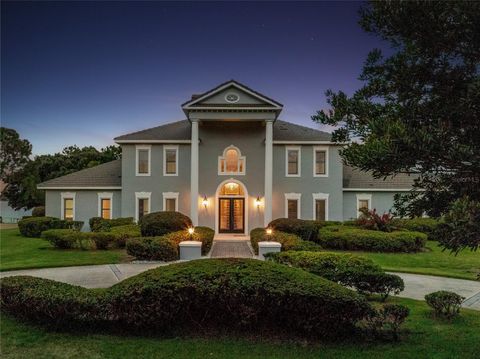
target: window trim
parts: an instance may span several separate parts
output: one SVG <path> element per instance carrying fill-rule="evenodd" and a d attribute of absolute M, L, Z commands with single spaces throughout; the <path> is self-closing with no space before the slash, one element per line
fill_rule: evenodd
<path fill-rule="evenodd" d="M 359 218 L 361 214 L 359 211 L 360 208 L 359 203 L 360 200 L 367 200 L 368 202 L 368 209 L 371 210 L 372 208 L 372 194 L 357 194 L 356 197 L 356 204 L 357 218 Z"/>
<path fill-rule="evenodd" d="M 63 220 L 65 220 L 65 207 L 64 209 L 65 204 L 64 203 L 65 199 L 72 199 L 73 201 L 73 216 L 72 221 L 76 220 L 76 209 L 75 211 L 76 203 L 76 199 L 75 201 L 76 196 L 76 192 L 61 192 L 61 214 L 60 218 Z"/>
<path fill-rule="evenodd" d="M 218 156 L 218 158 L 217 171 L 219 176 L 236 175 L 242 175 L 242 176 L 246 174 L 246 156 L 242 156 L 240 149 L 232 144 L 227 147 L 224 150 L 221 156 Z M 238 163 L 237 165 L 239 166 L 240 161 L 243 160 L 243 171 L 233 172 L 226 172 L 228 171 L 222 172 L 221 169 L 221 164 L 222 160 L 226 160 L 226 154 L 229 149 L 233 149 L 237 151 L 238 155 Z"/>
<path fill-rule="evenodd" d="M 177 145 L 164 145 L 163 148 L 163 176 L 178 176 L 178 169 L 179 157 L 178 159 L 179 153 L 179 146 Z M 168 150 L 175 150 L 175 155 L 176 169 L 175 173 L 167 173 L 167 166 L 166 151 Z"/>
<path fill-rule="evenodd" d="M 98 217 L 102 217 L 102 199 L 109 199 L 110 201 L 110 218 L 108 219 L 112 219 L 113 217 L 113 193 L 111 192 L 101 192 L 97 193 L 98 200 L 97 204 L 98 208 Z"/>
<path fill-rule="evenodd" d="M 285 146 L 285 176 L 288 177 L 301 177 L 301 146 Z M 289 174 L 288 171 L 288 152 L 291 151 L 298 151 L 298 173 L 296 174 Z"/>
<path fill-rule="evenodd" d="M 285 196 L 285 200 L 284 204 L 285 208 L 285 218 L 288 218 L 288 200 L 297 200 L 297 219 L 301 219 L 301 193 L 285 193 L 284 196 Z"/>
<path fill-rule="evenodd" d="M 151 213 L 151 192 L 135 192 L 135 219 L 137 223 L 139 221 L 138 214 L 139 207 L 138 200 L 141 199 L 148 199 L 148 213 Z"/>
<path fill-rule="evenodd" d="M 313 177 L 328 177 L 329 175 L 329 147 L 327 146 L 314 146 L 313 149 Z M 325 174 L 317 174 L 316 171 L 316 152 L 319 151 L 324 151 L 325 153 Z"/>
<path fill-rule="evenodd" d="M 316 200 L 325 200 L 325 221 L 329 221 L 329 194 L 327 193 L 314 193 L 312 194 L 313 200 L 313 215 L 312 219 L 316 221 Z"/>
<path fill-rule="evenodd" d="M 175 199 L 175 211 L 178 212 L 178 208 L 179 192 L 164 192 L 162 193 L 163 201 L 163 211 L 166 211 L 166 200 L 169 199 Z"/>
<path fill-rule="evenodd" d="M 136 145 L 135 148 L 136 155 L 135 168 L 135 172 L 136 176 L 151 176 L 151 145 Z M 148 150 L 148 172 L 146 173 L 139 173 L 139 151 L 141 150 Z"/>

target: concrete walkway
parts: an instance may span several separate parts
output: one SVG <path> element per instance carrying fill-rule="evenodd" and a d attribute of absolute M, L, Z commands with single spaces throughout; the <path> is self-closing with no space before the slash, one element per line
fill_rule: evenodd
<path fill-rule="evenodd" d="M 98 288 L 111 286 L 122 280 L 153 268 L 168 265 L 167 263 L 133 263 L 129 264 L 118 264 L 52 268 L 23 270 L 0 272 L 0 278 L 5 277 L 19 275 L 26 275 L 45 278 L 90 288 Z M 396 273 L 405 281 L 405 290 L 398 296 L 415 299 L 423 300 L 425 295 L 432 292 L 440 290 L 446 290 L 458 293 L 466 298 L 463 307 L 478 310 L 480 310 L 480 282 L 442 277 L 401 273 Z"/>
<path fill-rule="evenodd" d="M 214 240 L 212 248 L 210 255 L 211 258 L 253 258 L 253 253 L 249 246 L 249 241 L 244 240 L 226 239 L 220 240 Z"/>

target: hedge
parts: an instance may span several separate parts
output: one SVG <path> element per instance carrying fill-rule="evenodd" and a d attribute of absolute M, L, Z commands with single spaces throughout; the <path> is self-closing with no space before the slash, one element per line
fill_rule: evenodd
<path fill-rule="evenodd" d="M 29 237 L 33 237 L 40 238 L 42 232 L 49 229 L 71 229 L 80 230 L 83 225 L 83 221 L 73 221 L 61 220 L 57 218 L 53 217 L 29 217 L 21 220 L 18 223 L 19 230 L 22 236 Z"/>
<path fill-rule="evenodd" d="M 278 231 L 295 234 L 304 240 L 317 242 L 319 229 L 325 226 L 332 225 L 336 225 L 341 224 L 341 222 L 331 221 L 325 221 L 305 220 L 299 219 L 279 218 L 272 221 L 268 224 L 268 227 Z"/>
<path fill-rule="evenodd" d="M 289 233 L 285 233 L 277 230 L 273 230 L 271 235 L 267 235 L 265 228 L 256 228 L 250 231 L 250 239 L 252 247 L 257 255 L 258 253 L 258 242 L 265 241 L 274 241 L 278 242 L 282 244 L 282 251 L 295 250 L 311 250 L 313 251 L 322 249 L 320 246 L 313 242 L 303 240 L 298 236 L 294 234 Z"/>
<path fill-rule="evenodd" d="M 267 332 L 318 337 L 333 337 L 350 332 L 372 309 L 366 299 L 352 291 L 337 284 L 302 270 L 279 265 L 274 263 L 248 259 L 207 259 L 174 264 L 151 270 L 125 280 L 105 290 L 86 289 L 45 279 L 21 276 L 2 278 L 1 309 L 17 318 L 57 328 L 98 328 L 129 333 L 139 333 L 152 332 L 167 335 L 190 334 L 212 331 L 223 333 L 227 331 L 259 334 Z"/>
<path fill-rule="evenodd" d="M 96 232 L 104 231 L 108 231 L 115 227 L 121 226 L 132 225 L 134 224 L 134 217 L 123 217 L 112 219 L 104 219 L 100 217 L 91 217 L 89 221 L 90 230 Z"/>
<path fill-rule="evenodd" d="M 427 238 L 426 234 L 418 232 L 403 231 L 385 232 L 369 230 L 346 226 L 328 226 L 322 228 L 319 233 L 319 242 L 322 247 L 330 249 L 349 250 L 358 250 L 378 252 L 416 252 L 424 248 Z"/>
<path fill-rule="evenodd" d="M 371 260 L 357 255 L 341 253 L 321 252 L 289 251 L 278 253 L 270 253 L 266 255 L 266 259 L 279 263 L 303 269 L 309 272 L 346 286 L 354 288 L 360 292 L 365 293 L 377 293 L 381 295 L 383 299 L 386 299 L 390 293 L 398 294 L 405 289 L 403 281 L 399 276 L 385 273 L 382 268 Z"/>
<path fill-rule="evenodd" d="M 112 227 L 108 233 L 114 235 L 115 246 L 119 248 L 124 248 L 126 244 L 126 239 L 140 237 L 141 235 L 140 227 L 135 224 L 130 224 L 128 225 L 120 225 Z"/>
<path fill-rule="evenodd" d="M 418 217 L 411 219 L 395 219 L 393 223 L 396 227 L 404 229 L 411 231 L 421 232 L 427 234 L 429 240 L 435 240 L 434 232 L 438 226 L 441 222 L 437 219 L 431 218 Z"/>
<path fill-rule="evenodd" d="M 146 215 L 141 218 L 139 222 L 141 229 L 142 236 L 162 236 L 168 233 L 178 231 L 185 230 L 193 225 L 189 217 L 181 213 L 178 212 L 164 211 L 161 212 L 154 212 Z"/>

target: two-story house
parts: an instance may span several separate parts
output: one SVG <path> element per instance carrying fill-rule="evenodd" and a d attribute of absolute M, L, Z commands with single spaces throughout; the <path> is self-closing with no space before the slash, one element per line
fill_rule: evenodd
<path fill-rule="evenodd" d="M 361 207 L 375 208 L 380 212 L 390 211 L 394 194 L 411 190 L 412 178 L 407 175 L 399 175 L 393 178 L 382 180 L 344 165 L 339 154 L 340 146 L 332 142 L 329 133 L 279 120 L 283 105 L 233 80 L 199 95 L 195 95 L 181 106 L 187 119 L 116 137 L 114 141 L 122 146 L 122 159 L 40 183 L 38 188 L 46 190 L 46 215 L 85 221 L 86 225 L 90 217 L 99 216 L 106 218 L 127 217 L 140 218 L 147 213 L 157 211 L 178 211 L 190 216 L 194 224 L 214 228 L 217 233 L 233 233 L 248 234 L 251 229 L 265 226 L 273 219 L 282 217 L 327 220 L 344 220 L 357 217 Z"/>

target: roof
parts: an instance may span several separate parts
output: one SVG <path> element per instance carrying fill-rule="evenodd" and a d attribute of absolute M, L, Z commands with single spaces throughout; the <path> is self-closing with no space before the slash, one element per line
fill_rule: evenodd
<path fill-rule="evenodd" d="M 119 143 L 141 141 L 141 142 L 156 141 L 162 141 L 173 142 L 177 141 L 186 142 L 190 141 L 191 137 L 191 126 L 188 120 L 184 120 L 175 122 L 116 137 L 114 140 Z M 277 120 L 273 127 L 273 141 L 331 141 L 331 134 L 326 132 L 288 122 Z"/>
<path fill-rule="evenodd" d="M 102 188 L 121 187 L 121 159 L 112 161 L 97 166 L 82 170 L 63 176 L 40 183 L 37 187 L 40 189 L 55 188 Z"/>
<path fill-rule="evenodd" d="M 343 167 L 343 189 L 354 189 L 369 190 L 367 189 L 388 190 L 399 189 L 408 190 L 412 188 L 414 180 L 418 175 L 402 173 L 392 177 L 388 177 L 385 179 L 381 178 L 377 179 L 372 176 L 371 172 L 366 172 L 344 164 Z"/>

